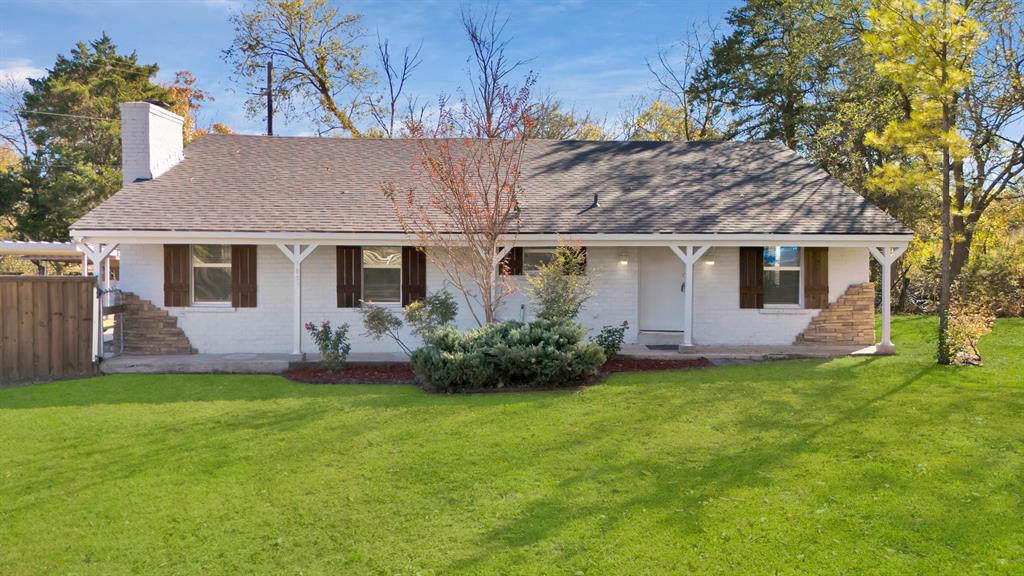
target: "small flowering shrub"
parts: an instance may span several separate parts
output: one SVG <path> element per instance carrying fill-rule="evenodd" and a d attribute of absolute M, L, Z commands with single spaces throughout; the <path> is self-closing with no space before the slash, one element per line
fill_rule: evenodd
<path fill-rule="evenodd" d="M 983 303 L 965 301 L 962 295 L 958 295 L 951 301 L 945 343 L 947 356 L 952 363 L 960 365 L 979 365 L 983 362 L 977 346 L 982 337 L 991 332 L 995 319 L 990 307 Z"/>
<path fill-rule="evenodd" d="M 360 309 L 363 318 L 366 335 L 378 341 L 387 338 L 393 340 L 408 355 L 412 355 L 412 350 L 401 338 L 401 330 L 407 323 L 413 335 L 425 337 L 451 324 L 457 316 L 458 306 L 453 295 L 445 289 L 430 294 L 423 300 L 418 300 L 404 307 L 402 312 L 404 320 L 393 309 L 363 302 Z"/>
<path fill-rule="evenodd" d="M 628 327 L 628 321 L 623 321 L 622 325 L 608 325 L 604 326 L 593 340 L 597 344 L 603 348 L 606 358 L 610 360 L 616 357 L 620 351 L 624 342 L 625 332 Z"/>
<path fill-rule="evenodd" d="M 345 323 L 333 329 L 329 321 L 324 321 L 317 325 L 311 322 L 305 324 L 306 330 L 311 334 L 319 349 L 322 366 L 330 370 L 338 370 L 343 366 L 351 348 L 348 338 L 349 325 Z"/>

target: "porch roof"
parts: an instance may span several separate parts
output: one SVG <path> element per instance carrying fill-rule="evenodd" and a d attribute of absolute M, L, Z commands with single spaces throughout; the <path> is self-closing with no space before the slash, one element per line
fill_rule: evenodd
<path fill-rule="evenodd" d="M 592 142 L 539 140 L 529 142 L 523 165 L 521 235 L 645 234 L 902 235 L 911 231 L 834 178 L 777 142 Z M 426 182 L 416 169 L 419 146 L 411 140 L 334 139 L 224 135 L 209 134 L 186 148 L 184 160 L 157 179 L 131 183 L 71 227 L 76 236 L 98 231 L 351 234 L 396 233 L 402 231 L 380 186 L 387 181 L 402 189 L 424 190 Z"/>

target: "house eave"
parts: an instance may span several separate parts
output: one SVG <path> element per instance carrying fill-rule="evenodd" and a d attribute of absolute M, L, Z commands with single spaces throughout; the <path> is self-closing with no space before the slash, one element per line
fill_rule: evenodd
<path fill-rule="evenodd" d="M 549 246 L 563 242 L 578 242 L 591 246 L 659 246 L 682 245 L 732 246 L 767 245 L 878 247 L 905 247 L 913 238 L 913 234 L 787 234 L 765 233 L 721 234 L 690 234 L 658 233 L 654 234 L 521 234 L 509 236 L 509 242 L 519 246 Z M 72 236 L 76 242 L 87 242 L 139 244 L 204 243 L 269 244 L 313 244 L 334 245 L 357 244 L 366 246 L 417 243 L 416 237 L 405 233 L 355 232 L 333 233 L 315 232 L 184 231 L 73 229 Z"/>

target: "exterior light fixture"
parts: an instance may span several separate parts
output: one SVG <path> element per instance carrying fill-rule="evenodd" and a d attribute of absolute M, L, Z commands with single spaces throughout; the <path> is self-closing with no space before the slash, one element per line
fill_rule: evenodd
<path fill-rule="evenodd" d="M 704 261 L 706 266 L 711 266 L 715 265 L 715 261 L 712 256 L 713 256 L 712 249 L 710 249 L 707 254 L 707 259 L 706 257 Z"/>
<path fill-rule="evenodd" d="M 619 253 L 619 265 L 628 265 L 629 259 L 629 253 L 625 250 L 621 250 Z"/>

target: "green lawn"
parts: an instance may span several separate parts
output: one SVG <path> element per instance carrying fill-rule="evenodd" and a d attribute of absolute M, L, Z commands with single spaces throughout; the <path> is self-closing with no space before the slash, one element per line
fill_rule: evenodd
<path fill-rule="evenodd" d="M 408 386 L 322 386 L 297 384 L 272 376 L 137 376 L 109 377 L 0 390 L 0 574 L 244 573 L 303 574 L 487 574 L 1002 573 L 1024 573 L 1024 321 L 1001 321 L 983 343 L 987 364 L 981 368 L 941 368 L 930 363 L 932 318 L 898 319 L 893 328 L 901 354 L 896 357 L 777 362 L 689 371 L 620 375 L 585 391 L 449 396 L 428 395 Z"/>

